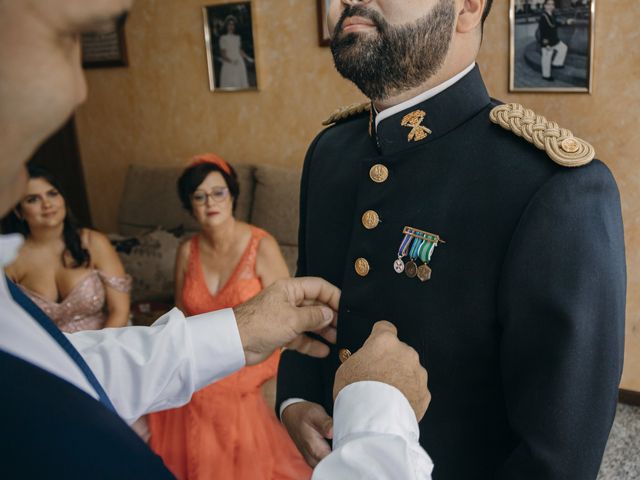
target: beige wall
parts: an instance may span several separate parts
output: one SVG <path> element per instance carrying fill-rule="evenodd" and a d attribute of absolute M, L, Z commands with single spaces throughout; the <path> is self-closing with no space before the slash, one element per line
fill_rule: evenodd
<path fill-rule="evenodd" d="M 301 166 L 307 145 L 320 128 L 320 123 L 335 107 L 363 99 L 357 91 L 334 72 L 329 49 L 317 47 L 316 0 L 254 0 L 254 16 L 260 92 L 210 93 L 208 87 L 202 25 L 201 0 L 137 0 L 126 28 L 130 63 L 128 68 L 87 71 L 90 97 L 77 115 L 77 124 L 93 219 L 98 228 L 109 231 L 115 230 L 117 210 L 127 166 L 133 162 L 175 164 L 200 151 L 214 151 L 231 161 Z M 640 3 L 636 0 L 597 0 L 594 94 L 508 94 L 508 0 L 495 0 L 479 61 L 491 94 L 501 100 L 522 102 L 592 142 L 600 158 L 606 161 L 616 176 L 622 193 L 629 270 L 626 361 L 623 387 L 640 391 L 640 172 L 635 162 L 640 150 L 638 111 L 640 107 L 640 56 L 636 47 L 640 41 L 637 21 L 640 16 Z"/>

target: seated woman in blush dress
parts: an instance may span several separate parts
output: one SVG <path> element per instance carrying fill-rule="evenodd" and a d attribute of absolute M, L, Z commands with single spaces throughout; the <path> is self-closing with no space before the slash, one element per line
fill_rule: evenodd
<path fill-rule="evenodd" d="M 151 434 L 150 445 L 179 480 L 199 480 L 222 479 L 245 480 L 298 480 L 310 478 L 311 472 L 273 412 L 263 399 L 261 387 L 276 376 L 280 352 L 276 351 L 265 362 L 244 369 L 195 393 L 190 403 L 183 407 L 152 414 L 148 418 Z M 236 172 L 224 160 L 212 153 L 197 156 L 178 181 L 178 191 L 182 204 L 200 224 L 201 232 L 179 247 L 176 259 L 176 305 L 190 316 L 218 309 L 233 307 L 247 300 L 278 279 L 288 276 L 288 271 L 278 245 L 274 238 L 261 229 L 236 220 L 233 213 L 239 190 Z"/>
<path fill-rule="evenodd" d="M 29 178 L 25 195 L 13 211 L 3 222 L 3 233 L 21 233 L 25 238 L 25 242 L 15 261 L 6 268 L 6 273 L 57 325 L 63 331 L 69 333 L 82 330 L 124 326 L 128 323 L 131 279 L 126 274 L 118 256 L 105 235 L 96 231 L 77 227 L 57 182 L 51 174 L 41 168 L 28 166 Z"/>

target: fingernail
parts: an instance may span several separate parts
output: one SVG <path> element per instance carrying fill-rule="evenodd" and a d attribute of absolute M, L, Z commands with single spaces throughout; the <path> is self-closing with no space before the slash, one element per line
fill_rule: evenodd
<path fill-rule="evenodd" d="M 330 308 L 326 307 L 321 307 L 323 316 L 326 321 L 330 321 L 333 319 L 334 313 Z"/>

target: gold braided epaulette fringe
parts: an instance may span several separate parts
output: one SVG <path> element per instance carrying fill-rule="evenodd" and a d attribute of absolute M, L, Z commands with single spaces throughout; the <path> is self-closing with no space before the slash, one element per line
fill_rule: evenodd
<path fill-rule="evenodd" d="M 322 124 L 326 126 L 330 125 L 337 122 L 362 113 L 370 112 L 371 108 L 371 102 L 364 102 L 366 103 L 353 104 L 340 108 L 333 112 Z"/>
<path fill-rule="evenodd" d="M 550 158 L 558 164 L 567 167 L 578 167 L 589 163 L 595 156 L 595 151 L 592 145 L 581 139 L 573 136 L 572 131 L 559 127 L 557 123 L 552 122 L 519 104 L 511 103 L 495 107 L 490 113 L 490 120 L 504 128 L 527 140 L 538 148 L 545 151 Z"/>

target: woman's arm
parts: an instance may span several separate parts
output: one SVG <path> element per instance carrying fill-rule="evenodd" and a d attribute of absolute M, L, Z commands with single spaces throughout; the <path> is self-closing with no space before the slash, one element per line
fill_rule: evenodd
<path fill-rule="evenodd" d="M 106 236 L 99 232 L 91 230 L 86 230 L 87 234 L 87 247 L 90 253 L 93 266 L 106 276 L 124 278 L 126 275 L 124 268 L 115 250 Z M 104 281 L 108 316 L 105 324 L 105 328 L 126 326 L 129 320 L 130 304 L 130 296 L 128 292 L 120 291 L 105 283 Z"/>
<path fill-rule="evenodd" d="M 271 235 L 268 235 L 260 241 L 256 263 L 256 273 L 261 281 L 263 288 L 267 287 L 279 279 L 290 277 L 288 269 L 277 242 Z"/>
<path fill-rule="evenodd" d="M 176 253 L 174 272 L 174 301 L 177 308 L 184 312 L 184 307 L 182 303 L 182 291 L 184 283 L 184 278 L 186 270 L 188 264 L 190 245 L 191 240 L 187 240 L 180 245 Z"/>

